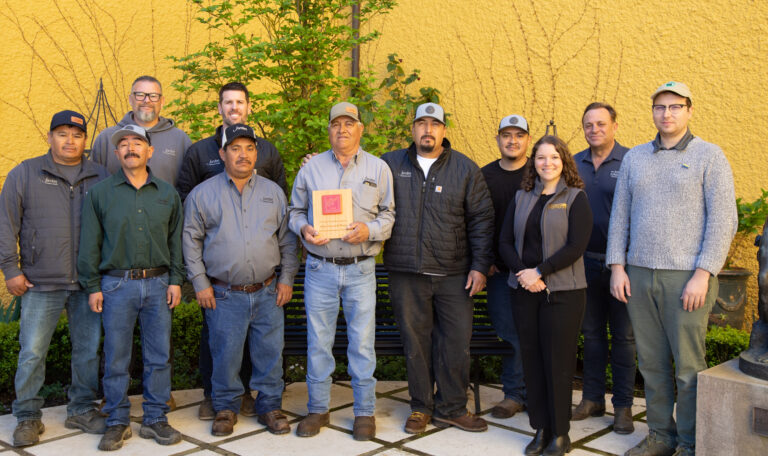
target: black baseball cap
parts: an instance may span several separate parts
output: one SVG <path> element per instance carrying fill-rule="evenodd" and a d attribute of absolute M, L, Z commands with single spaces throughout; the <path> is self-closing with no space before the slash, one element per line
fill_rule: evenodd
<path fill-rule="evenodd" d="M 222 149 L 224 149 L 235 139 L 240 137 L 244 137 L 249 138 L 256 142 L 256 137 L 254 132 L 252 128 L 246 125 L 242 124 L 235 124 L 226 128 L 222 139 Z"/>
<path fill-rule="evenodd" d="M 53 115 L 50 126 L 50 131 L 52 131 L 56 128 L 63 125 L 68 125 L 76 127 L 87 133 L 87 123 L 83 115 L 77 112 L 70 110 L 64 110 Z"/>

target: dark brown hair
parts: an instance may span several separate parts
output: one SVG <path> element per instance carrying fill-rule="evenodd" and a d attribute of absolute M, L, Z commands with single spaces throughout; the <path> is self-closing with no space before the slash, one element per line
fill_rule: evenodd
<path fill-rule="evenodd" d="M 219 103 L 223 102 L 223 93 L 226 91 L 242 91 L 245 95 L 246 103 L 250 102 L 249 101 L 249 93 L 247 87 L 243 84 L 239 82 L 229 82 L 221 87 L 219 90 Z"/>
<path fill-rule="evenodd" d="M 566 144 L 558 137 L 552 135 L 542 136 L 534 145 L 531 156 L 527 163 L 521 186 L 523 190 L 528 191 L 533 190 L 537 176 L 534 163 L 537 150 L 543 144 L 549 144 L 554 146 L 561 159 L 563 166 L 561 177 L 565 182 L 568 187 L 579 188 L 584 188 L 584 184 L 578 173 L 576 165 L 570 153 Z"/>
<path fill-rule="evenodd" d="M 591 110 L 598 109 L 603 109 L 607 110 L 613 122 L 615 123 L 617 119 L 617 113 L 615 109 L 610 105 L 606 103 L 600 102 L 593 102 L 588 105 L 585 109 L 582 116 L 582 124 L 585 114 Z"/>

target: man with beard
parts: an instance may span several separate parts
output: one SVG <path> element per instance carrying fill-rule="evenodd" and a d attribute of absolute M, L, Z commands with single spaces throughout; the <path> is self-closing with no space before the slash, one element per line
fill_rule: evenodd
<path fill-rule="evenodd" d="M 390 277 L 390 295 L 405 351 L 411 410 L 405 425 L 405 432 L 416 434 L 424 431 L 430 419 L 438 427 L 455 426 L 463 430 L 477 432 L 487 430 L 487 423 L 466 410 L 470 360 L 469 353 L 473 316 L 473 301 L 471 297 L 485 287 L 486 274 L 493 263 L 493 208 L 485 181 L 479 168 L 471 159 L 453 149 L 445 136 L 446 128 L 443 108 L 435 103 L 426 103 L 418 106 L 412 128 L 413 143 L 408 148 L 387 153 L 381 158 L 389 165 L 394 178 L 395 204 L 398 211 L 391 238 L 385 249 L 384 262 Z"/>
<path fill-rule="evenodd" d="M 89 293 L 89 305 L 92 311 L 103 314 L 105 370 L 103 384 L 106 403 L 102 411 L 108 415 L 106 432 L 99 444 L 99 449 L 109 451 L 121 448 L 124 440 L 131 437 L 130 418 L 130 403 L 127 394 L 130 379 L 129 368 L 135 322 L 139 320 L 142 338 L 144 404 L 140 437 L 155 439 L 161 446 L 181 442 L 181 434 L 169 425 L 166 417 L 171 390 L 170 340 L 171 324 L 171 309 L 179 304 L 184 271 L 182 252 L 182 209 L 179 196 L 170 184 L 154 176 L 146 164 L 153 154 L 150 138 L 142 127 L 129 124 L 114 133 L 111 138 L 121 168 L 114 174 L 93 187 L 86 197 L 83 208 L 78 269 L 80 285 Z"/>
<path fill-rule="evenodd" d="M 487 286 L 487 305 L 491 321 L 499 337 L 510 344 L 515 352 L 511 355 L 502 357 L 502 368 L 501 379 L 504 399 L 492 408 L 491 413 L 495 418 L 509 418 L 525 408 L 526 397 L 520 345 L 513 318 L 511 289 L 506 282 L 510 272 L 499 255 L 499 236 L 507 208 L 520 188 L 527 160 L 527 152 L 530 140 L 528 123 L 524 117 L 517 115 L 510 115 L 503 118 L 500 122 L 496 139 L 501 158 L 488 164 L 481 169 L 489 190 L 495 213 L 494 250 L 495 260 L 488 273 Z"/>
<path fill-rule="evenodd" d="M 214 135 L 196 142 L 190 146 L 185 155 L 176 185 L 177 190 L 183 202 L 196 185 L 224 171 L 225 166 L 220 157 L 220 150 L 222 146 L 222 137 L 225 129 L 233 125 L 246 122 L 251 110 L 249 100 L 249 93 L 245 85 L 239 82 L 231 82 L 222 86 L 219 91 L 218 111 L 222 118 L 222 125 L 217 127 Z M 265 139 L 255 136 L 255 146 L 258 153 L 255 165 L 257 174 L 278 184 L 287 197 L 288 188 L 282 160 L 274 145 Z M 215 416 L 211 396 L 211 388 L 212 362 L 207 321 L 204 316 L 201 335 L 199 367 L 202 378 L 204 398 L 198 409 L 198 418 L 202 420 L 213 420 Z M 245 416 L 255 416 L 253 409 L 254 402 L 249 387 L 252 367 L 249 357 L 245 351 L 240 372 L 240 377 L 245 389 L 242 399 L 241 414 Z M 205 314 L 205 309 L 201 307 L 201 311 Z"/>
<path fill-rule="evenodd" d="M 151 135 L 155 151 L 150 162 L 153 175 L 175 186 L 184 155 L 191 142 L 187 134 L 174 126 L 173 120 L 161 117 L 160 113 L 164 103 L 161 84 L 157 79 L 151 76 L 143 75 L 134 81 L 128 98 L 132 111 L 128 112 L 118 124 L 103 130 L 96 138 L 90 156 L 91 160 L 103 164 L 112 175 L 120 169 L 120 163 L 110 145 L 110 139 L 115 132 L 130 124 L 138 125 Z"/>
<path fill-rule="evenodd" d="M 253 168 L 257 158 L 256 137 L 251 128 L 242 124 L 226 127 L 221 154 L 226 171 L 194 188 L 185 203 L 185 221 L 183 239 L 184 254 L 189 277 L 195 288 L 197 300 L 203 310 L 211 335 L 213 406 L 216 413 L 212 429 L 213 435 L 222 436 L 231 434 L 241 406 L 240 396 L 246 383 L 258 391 L 254 412 L 271 433 L 280 434 L 289 432 L 288 420 L 281 411 L 283 384 L 282 358 L 284 317 L 282 307 L 291 298 L 293 280 L 299 266 L 296 248 L 296 236 L 288 229 L 288 203 L 283 191 L 273 182 L 257 174 Z M 253 367 L 244 382 L 238 379 L 243 353 L 251 359 Z M 279 277 L 275 274 L 277 266 L 281 267 Z M 247 334 L 250 342 L 244 351 Z"/>
<path fill-rule="evenodd" d="M 251 109 L 248 88 L 240 82 L 231 82 L 222 86 L 219 90 L 218 112 L 222 119 L 222 124 L 216 128 L 214 135 L 193 143 L 186 152 L 176 184 L 177 189 L 183 201 L 192 189 L 200 183 L 222 172 L 224 167 L 219 155 L 222 143 L 222 132 L 229 126 L 240 123 L 247 124 Z M 258 151 L 258 156 L 255 166 L 258 175 L 271 180 L 279 185 L 287 196 L 288 188 L 282 160 L 274 145 L 266 139 L 256 136 L 256 147 Z"/>

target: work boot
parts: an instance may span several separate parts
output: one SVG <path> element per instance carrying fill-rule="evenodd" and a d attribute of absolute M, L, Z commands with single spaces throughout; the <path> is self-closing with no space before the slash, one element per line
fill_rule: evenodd
<path fill-rule="evenodd" d="M 67 429 L 79 429 L 87 433 L 94 434 L 103 434 L 106 430 L 106 421 L 104 416 L 97 409 L 92 409 L 82 414 L 67 417 L 64 424 Z"/>
<path fill-rule="evenodd" d="M 533 440 L 525 447 L 524 452 L 525 456 L 538 456 L 542 454 L 544 450 L 547 446 L 551 437 L 551 432 L 547 430 L 543 429 L 537 429 Z"/>
<path fill-rule="evenodd" d="M 375 423 L 375 417 L 371 416 L 356 416 L 353 425 L 353 439 L 359 441 L 365 441 L 370 440 L 375 437 L 376 428 Z"/>
<path fill-rule="evenodd" d="M 239 414 L 240 413 L 242 416 L 253 417 L 258 415 L 254 409 L 255 405 L 255 401 L 250 392 L 249 391 L 244 393 L 241 397 L 241 405 Z"/>
<path fill-rule="evenodd" d="M 583 399 L 580 403 L 572 412 L 571 421 L 578 421 L 583 420 L 591 416 L 596 417 L 603 416 L 605 413 L 605 404 Z"/>
<path fill-rule="evenodd" d="M 160 421 L 149 425 L 142 424 L 140 429 L 139 436 L 146 439 L 154 439 L 159 445 L 170 445 L 178 443 L 181 441 L 181 433 L 176 430 L 165 421 Z"/>
<path fill-rule="evenodd" d="M 439 428 L 446 428 L 450 426 L 454 426 L 469 432 L 482 432 L 487 430 L 487 422 L 483 419 L 474 415 L 467 411 L 464 415 L 452 418 L 442 417 L 436 415 L 432 417 L 432 423 Z"/>
<path fill-rule="evenodd" d="M 634 430 L 633 418 L 632 416 L 631 407 L 614 407 L 614 422 L 613 429 L 615 433 L 622 434 L 631 434 Z"/>
<path fill-rule="evenodd" d="M 124 440 L 126 440 L 132 437 L 132 433 L 130 425 L 118 424 L 107 427 L 104 434 L 99 443 L 98 448 L 103 451 L 113 451 L 122 448 Z"/>
<path fill-rule="evenodd" d="M 558 436 L 552 439 L 544 450 L 543 456 L 563 456 L 567 453 L 571 451 L 571 443 L 568 434 L 564 435 Z"/>
<path fill-rule="evenodd" d="M 427 425 L 430 421 L 432 417 L 430 415 L 415 411 L 413 411 L 410 415 L 406 421 L 404 429 L 405 432 L 411 434 L 419 434 L 425 432 Z"/>
<path fill-rule="evenodd" d="M 260 424 L 265 425 L 270 433 L 278 435 L 287 433 L 291 430 L 287 418 L 280 409 L 276 409 L 263 414 L 258 415 L 258 421 Z"/>
<path fill-rule="evenodd" d="M 524 404 L 521 403 L 510 398 L 506 398 L 500 402 L 493 407 L 491 411 L 491 415 L 496 418 L 504 419 L 513 417 L 516 413 L 524 410 L 525 408 Z"/>
<path fill-rule="evenodd" d="M 676 449 L 668 445 L 659 439 L 654 431 L 650 431 L 648 436 L 647 436 L 637 445 L 624 453 L 624 456 L 671 456 L 675 453 Z"/>
<path fill-rule="evenodd" d="M 329 411 L 325 413 L 310 413 L 303 419 L 302 419 L 297 427 L 296 435 L 302 437 L 311 437 L 317 435 L 321 427 L 326 426 L 330 421 L 330 416 Z"/>
<path fill-rule="evenodd" d="M 211 433 L 215 436 L 226 436 L 232 434 L 234 425 L 237 423 L 237 415 L 232 410 L 222 410 L 216 414 L 212 427 Z"/>
<path fill-rule="evenodd" d="M 198 419 L 207 421 L 215 418 L 216 414 L 213 405 L 212 398 L 208 397 L 204 397 L 200 404 L 198 411 Z"/>
<path fill-rule="evenodd" d="M 39 442 L 39 435 L 45 431 L 45 427 L 40 419 L 35 419 L 31 420 L 27 420 L 19 422 L 16 427 L 13 434 L 14 447 L 21 447 L 33 445 Z"/>

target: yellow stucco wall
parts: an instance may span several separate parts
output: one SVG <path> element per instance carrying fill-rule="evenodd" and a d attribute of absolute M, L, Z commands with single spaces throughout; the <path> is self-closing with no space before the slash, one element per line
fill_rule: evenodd
<path fill-rule="evenodd" d="M 543 134 L 545 123 L 553 118 L 574 152 L 586 147 L 580 128 L 581 111 L 590 101 L 601 100 L 614 104 L 619 113 L 618 141 L 630 146 L 650 140 L 655 132 L 651 119 L 649 94 L 660 84 L 672 79 L 687 82 L 694 94 L 693 133 L 721 145 L 733 168 L 737 195 L 752 200 L 768 185 L 768 162 L 762 155 L 767 145 L 768 113 L 763 107 L 768 85 L 764 70 L 768 63 L 768 2 L 757 0 L 712 1 L 692 0 L 635 2 L 627 0 L 470 1 L 454 0 L 402 0 L 390 14 L 377 18 L 368 26 L 382 33 L 382 38 L 362 50 L 361 63 L 383 73 L 388 53 L 398 52 L 407 68 L 421 68 L 421 83 L 440 89 L 453 123 L 448 135 L 457 149 L 466 153 L 482 165 L 497 157 L 493 136 L 500 117 L 517 112 L 528 117 L 534 138 Z M 119 118 L 127 110 L 126 95 L 131 81 L 139 74 L 154 74 L 166 84 L 178 76 L 164 57 L 198 49 L 208 38 L 207 32 L 193 20 L 194 8 L 182 0 L 138 0 L 128 3 L 112 0 L 42 0 L 34 2 L 5 2 L 0 17 L 0 81 L 0 118 L 3 122 L 5 145 L 0 152 L 0 184 L 11 167 L 25 158 L 41 154 L 47 148 L 43 139 L 52 112 L 70 107 L 87 112 L 92 105 L 99 77 L 103 77 L 108 98 Z M 737 253 L 738 263 L 754 268 L 754 248 L 745 247 Z M 167 98 L 174 97 L 173 91 L 166 87 Z"/>

